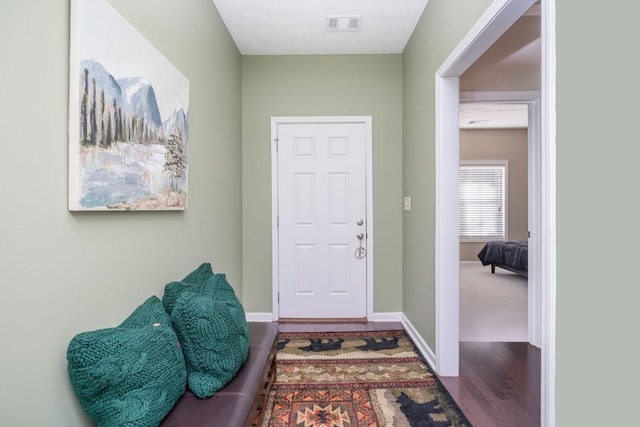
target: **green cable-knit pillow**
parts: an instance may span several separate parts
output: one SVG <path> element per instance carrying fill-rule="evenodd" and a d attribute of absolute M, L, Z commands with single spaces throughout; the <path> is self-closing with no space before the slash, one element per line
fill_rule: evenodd
<path fill-rule="evenodd" d="M 225 274 L 217 274 L 213 273 L 210 263 L 203 263 L 195 270 L 188 275 L 181 281 L 168 283 L 165 287 L 162 301 L 167 313 L 171 314 L 177 300 L 182 293 L 188 291 L 207 296 L 215 300 L 227 303 L 234 316 L 233 317 L 236 324 L 242 331 L 241 341 L 244 341 L 246 336 L 246 346 L 249 347 L 249 330 L 244 309 L 241 303 L 237 297 L 232 287 L 228 282 Z"/>
<path fill-rule="evenodd" d="M 209 263 L 202 263 L 200 266 L 190 273 L 184 278 L 180 281 L 185 282 L 199 284 L 205 283 L 210 277 L 214 275 L 211 264 Z"/>
<path fill-rule="evenodd" d="M 67 348 L 68 373 L 71 384 L 82 408 L 100 426 L 149 426 L 158 425 L 186 390 L 186 368 L 183 354 L 170 320 L 159 298 L 154 296 L 149 298 L 140 306 L 118 327 L 80 333 L 73 338 Z"/>
<path fill-rule="evenodd" d="M 131 313 L 119 326 L 121 328 L 133 329 L 156 324 L 156 323 L 165 324 L 170 321 L 170 317 L 166 312 L 160 299 L 156 296 L 151 296 Z"/>
<path fill-rule="evenodd" d="M 215 284 L 220 281 L 220 275 L 214 274 L 210 263 L 202 263 L 200 266 L 190 273 L 182 280 L 168 283 L 165 287 L 162 301 L 167 312 L 170 315 L 179 296 L 185 291 L 190 291 L 202 294 L 206 286 L 211 291 L 217 287 Z M 206 284 L 213 279 L 213 284 Z"/>
<path fill-rule="evenodd" d="M 242 327 L 234 318 L 233 308 L 228 304 L 194 292 L 186 291 L 180 295 L 171 316 L 175 330 L 182 347 L 187 367 L 187 378 L 188 386 L 195 395 L 201 398 L 210 397 L 227 384 L 236 374 L 246 359 L 248 352 L 248 347 L 245 343 L 246 336 Z"/>
<path fill-rule="evenodd" d="M 162 301 L 167 312 L 171 314 L 171 318 L 184 352 L 188 375 L 188 386 L 198 397 L 209 397 L 231 380 L 245 361 L 249 351 L 250 337 L 244 309 L 227 280 L 225 274 L 214 274 L 209 263 L 204 263 L 181 281 L 167 284 Z"/>

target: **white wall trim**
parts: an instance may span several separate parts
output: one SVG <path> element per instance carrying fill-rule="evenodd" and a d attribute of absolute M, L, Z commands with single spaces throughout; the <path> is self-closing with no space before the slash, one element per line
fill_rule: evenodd
<path fill-rule="evenodd" d="M 555 330 L 556 326 L 556 108 L 556 59 L 555 16 L 556 0 L 546 0 L 541 2 L 542 8 L 541 18 L 542 24 L 541 38 L 542 44 L 542 95 L 541 106 L 542 123 L 541 178 L 541 205 L 542 217 L 541 228 L 542 244 L 545 249 L 541 258 L 542 272 L 541 303 L 542 320 L 541 325 L 542 351 L 541 370 L 541 427 L 555 427 L 556 423 L 556 334 Z"/>
<path fill-rule="evenodd" d="M 542 299 L 541 316 L 542 341 L 541 346 L 542 361 L 541 384 L 541 427 L 555 427 L 555 299 L 556 250 L 555 241 L 556 224 L 555 213 L 555 130 L 555 0 L 542 1 L 542 48 L 541 135 L 540 157 L 541 161 L 541 213 L 540 236 L 543 255 L 540 263 Z M 454 94 L 448 89 L 471 64 L 533 4 L 533 0 L 495 0 L 465 38 L 436 72 L 436 111 L 449 111 Z M 439 314 L 446 310 L 453 310 L 458 314 L 459 308 L 455 299 L 439 298 L 438 293 L 452 284 L 443 282 L 437 272 L 458 263 L 459 259 L 452 263 L 450 252 L 436 258 L 436 305 L 444 302 L 445 306 L 436 309 L 436 342 L 439 348 L 439 334 L 458 333 L 450 329 L 451 325 L 439 321 Z M 444 139 L 458 126 L 458 115 L 439 118 L 436 112 L 436 152 L 460 151 L 454 141 Z M 445 194 L 446 198 L 457 197 L 457 187 L 453 193 L 436 192 L 436 254 L 443 243 L 439 240 L 448 238 L 446 234 L 456 230 L 447 226 L 447 222 L 441 214 L 456 212 L 445 210 L 450 201 L 438 196 Z M 447 167 L 456 169 L 458 164 L 436 165 L 436 188 L 451 188 L 451 183 L 437 182 L 450 175 L 442 170 Z M 442 357 L 455 357 L 456 369 L 459 362 L 457 354 L 450 348 L 443 349 L 437 348 L 438 360 Z M 445 154 L 436 154 L 436 163 L 452 156 Z M 449 234 L 457 239 L 457 234 Z"/>
<path fill-rule="evenodd" d="M 383 313 L 374 313 L 373 316 L 372 321 L 375 322 L 401 322 L 404 315 L 402 312 L 387 312 Z"/>
<path fill-rule="evenodd" d="M 404 314 L 401 312 L 386 312 L 382 313 L 374 313 L 371 317 L 371 321 L 376 322 L 403 322 Z M 248 322 L 270 322 L 274 321 L 272 312 L 246 312 L 245 316 Z"/>
<path fill-rule="evenodd" d="M 373 145 L 372 122 L 372 116 L 285 116 L 279 117 L 271 117 L 271 173 L 272 217 L 272 320 L 276 322 L 279 318 L 279 304 L 278 300 L 279 276 L 278 247 L 279 247 L 277 221 L 278 207 L 278 169 L 276 144 L 278 124 L 292 123 L 361 123 L 365 125 L 366 139 L 365 143 L 366 199 L 367 221 L 367 251 L 366 292 L 367 296 L 366 307 L 368 320 L 372 320 L 374 316 L 373 309 L 374 271 L 373 267 L 374 263 L 373 192 L 373 168 L 372 149 Z"/>
<path fill-rule="evenodd" d="M 407 333 L 410 337 L 418 349 L 421 354 L 432 368 L 436 371 L 436 357 L 434 353 L 415 328 L 407 317 L 403 313 L 401 322 Z"/>
<path fill-rule="evenodd" d="M 541 267 L 540 260 L 542 256 L 542 247 L 541 224 L 543 214 L 541 210 L 542 184 L 541 170 L 542 156 L 542 148 L 541 133 L 542 125 L 540 96 L 529 103 L 528 152 L 528 202 L 529 230 L 530 234 L 528 254 L 529 263 L 528 274 L 528 339 L 531 344 L 540 348 L 542 340 L 541 336 L 542 324 L 542 292 Z"/>
<path fill-rule="evenodd" d="M 459 183 L 458 175 L 460 135 L 458 119 L 458 110 L 459 78 L 443 78 L 436 76 L 435 88 L 436 110 L 436 145 L 435 149 L 436 167 L 436 215 L 435 246 L 436 350 L 436 363 L 433 368 L 442 376 L 459 376 L 459 302 L 460 294 L 459 287 L 460 261 L 458 189 Z"/>
<path fill-rule="evenodd" d="M 277 223 L 278 209 L 278 183 L 277 178 L 278 164 L 277 147 L 276 143 L 277 139 L 277 132 L 278 118 L 272 116 L 271 121 L 271 184 L 272 206 L 272 320 L 276 322 L 279 318 L 279 303 L 278 299 L 279 279 L 279 264 L 278 260 L 279 248 L 279 236 Z"/>
<path fill-rule="evenodd" d="M 436 74 L 442 77 L 458 77 L 472 64 L 533 4 L 536 0 L 495 0 L 444 62 L 437 71 Z"/>
<path fill-rule="evenodd" d="M 249 312 L 245 313 L 246 320 L 249 322 L 272 322 L 273 320 L 273 314 L 269 312 L 254 312 L 248 313 Z"/>

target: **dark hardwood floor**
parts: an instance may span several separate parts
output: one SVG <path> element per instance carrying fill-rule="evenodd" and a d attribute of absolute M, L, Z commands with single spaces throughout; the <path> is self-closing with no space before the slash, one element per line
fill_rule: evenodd
<path fill-rule="evenodd" d="M 540 427 L 540 349 L 526 343 L 460 342 L 460 377 L 440 377 L 441 381 L 474 427 Z M 314 322 L 310 323 L 298 322 L 279 322 L 279 329 L 284 332 L 360 331 L 404 329 L 400 322 L 364 322 L 354 323 Z"/>
<path fill-rule="evenodd" d="M 489 342 L 460 342 L 460 371 L 458 377 L 440 377 L 442 382 L 474 427 L 540 427 L 540 377 L 541 373 L 540 356 L 540 349 L 523 342 L 511 343 Z"/>

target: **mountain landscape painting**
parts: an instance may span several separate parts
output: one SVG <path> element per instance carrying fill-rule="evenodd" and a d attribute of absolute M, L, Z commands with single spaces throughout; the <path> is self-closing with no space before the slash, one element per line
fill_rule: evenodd
<path fill-rule="evenodd" d="M 69 105 L 69 211 L 92 210 L 183 210 L 187 208 L 188 159 L 187 152 L 189 133 L 189 83 L 186 77 L 176 68 L 104 0 L 71 0 L 70 100 Z"/>

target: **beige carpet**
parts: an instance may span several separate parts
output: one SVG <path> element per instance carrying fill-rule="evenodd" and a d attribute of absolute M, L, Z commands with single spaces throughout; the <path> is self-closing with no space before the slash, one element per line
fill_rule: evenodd
<path fill-rule="evenodd" d="M 492 275 L 490 266 L 484 266 L 478 261 L 462 261 L 460 265 L 460 341 L 493 342 L 528 342 L 527 325 L 528 318 L 527 311 L 527 297 L 528 290 L 527 279 L 505 270 L 496 268 L 496 273 Z"/>

